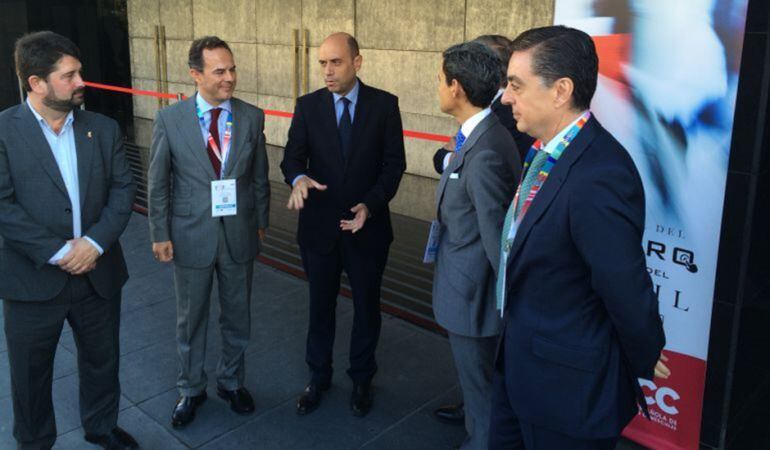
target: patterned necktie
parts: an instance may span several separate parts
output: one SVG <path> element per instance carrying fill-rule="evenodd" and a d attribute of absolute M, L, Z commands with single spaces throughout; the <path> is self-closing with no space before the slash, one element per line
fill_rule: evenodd
<path fill-rule="evenodd" d="M 219 135 L 218 122 L 219 117 L 222 110 L 221 108 L 214 108 L 210 110 L 211 116 L 211 120 L 209 130 L 210 135 L 217 144 L 220 151 L 220 155 L 222 155 L 221 143 Z M 221 168 L 221 162 L 212 148 L 210 141 L 207 140 L 207 153 L 218 180 L 220 178 Z"/>
<path fill-rule="evenodd" d="M 548 159 L 549 154 L 543 150 L 539 150 L 534 157 L 530 166 L 521 184 L 519 191 L 519 200 L 516 206 L 516 210 L 513 219 L 517 220 L 525 201 L 529 194 L 533 184 L 537 179 L 538 174 Z"/>
<path fill-rule="evenodd" d="M 496 290 L 496 304 L 498 310 L 502 310 L 504 303 L 505 277 L 505 272 L 507 265 L 507 257 L 512 245 L 512 239 L 509 239 L 512 225 L 519 215 L 522 207 L 540 170 L 548 159 L 549 154 L 543 150 L 538 150 L 532 161 L 520 186 L 518 204 L 511 203 L 504 220 L 503 228 L 501 238 L 500 260 L 497 277 Z M 516 210 L 514 213 L 514 206 Z"/>
<path fill-rule="evenodd" d="M 466 137 L 462 132 L 460 128 L 457 133 L 455 140 L 456 140 L 455 147 L 455 152 L 459 152 L 466 139 Z"/>
<path fill-rule="evenodd" d="M 351 102 L 347 97 L 343 97 L 339 100 L 343 102 L 343 111 L 339 122 L 338 129 L 343 159 L 344 162 L 348 157 L 349 156 L 352 132 L 352 122 L 349 107 Z"/>

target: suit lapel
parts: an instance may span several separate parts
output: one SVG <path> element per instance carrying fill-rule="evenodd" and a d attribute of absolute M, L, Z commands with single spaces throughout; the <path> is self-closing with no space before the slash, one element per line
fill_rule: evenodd
<path fill-rule="evenodd" d="M 319 105 L 320 110 L 318 116 L 322 119 L 321 129 L 326 131 L 326 142 L 331 153 L 330 158 L 337 163 L 332 166 L 339 167 L 342 172 L 344 167 L 339 139 L 335 108 L 332 93 L 325 89 L 321 94 L 321 101 Z"/>
<path fill-rule="evenodd" d="M 521 222 L 515 236 L 508 261 L 514 261 L 517 253 L 525 242 L 532 227 L 545 212 L 560 190 L 569 173 L 572 166 L 589 146 L 597 134 L 598 122 L 592 117 L 565 150 L 562 156 L 554 166 L 547 180 L 538 193 Z M 520 198 L 526 195 L 522 192 Z"/>
<path fill-rule="evenodd" d="M 25 102 L 19 109 L 15 116 L 17 120 L 16 125 L 17 131 L 19 135 L 24 137 L 28 144 L 29 149 L 33 153 L 53 182 L 68 199 L 68 192 L 52 151 L 35 116 Z"/>
<path fill-rule="evenodd" d="M 75 119 L 73 123 L 77 160 L 77 171 L 81 208 L 84 204 L 88 184 L 90 180 L 91 170 L 94 153 L 94 145 L 93 130 L 89 129 L 90 125 L 78 111 L 75 111 Z"/>
<path fill-rule="evenodd" d="M 371 105 L 369 88 L 366 86 L 359 80 L 359 91 L 357 101 L 355 108 L 354 119 L 352 125 L 352 132 L 350 148 L 350 152 L 345 163 L 345 168 L 347 169 L 348 162 L 352 159 L 357 150 L 361 148 L 361 142 L 364 130 Z M 336 119 L 336 112 L 335 114 L 335 121 Z"/>
<path fill-rule="evenodd" d="M 178 130 L 187 144 L 193 156 L 201 165 L 203 169 L 212 180 L 218 178 L 208 157 L 206 144 L 203 139 L 199 121 L 196 110 L 196 94 L 183 101 L 179 111 L 179 120 L 175 120 Z"/>
<path fill-rule="evenodd" d="M 459 152 L 450 162 L 442 174 L 437 190 L 436 201 L 436 205 L 438 217 L 440 217 L 440 207 L 448 180 L 450 175 L 455 172 L 463 165 L 465 156 L 469 153 L 479 139 L 497 120 L 494 114 L 489 114 L 474 128 L 470 135 L 463 144 Z"/>
<path fill-rule="evenodd" d="M 233 113 L 233 121 L 232 138 L 225 165 L 224 177 L 228 176 L 236 165 L 240 154 L 242 152 L 241 148 L 245 142 L 248 129 L 248 122 L 241 104 L 236 98 L 231 98 L 231 106 Z"/>

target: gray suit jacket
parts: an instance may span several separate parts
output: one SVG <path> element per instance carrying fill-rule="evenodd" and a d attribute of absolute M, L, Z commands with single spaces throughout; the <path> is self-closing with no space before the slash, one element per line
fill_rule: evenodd
<path fill-rule="evenodd" d="M 196 112 L 195 95 L 185 100 L 159 111 L 155 119 L 148 176 L 150 233 L 152 242 L 173 241 L 175 263 L 185 267 L 202 268 L 212 265 L 216 255 L 219 218 L 213 218 L 211 214 L 211 182 L 217 178 L 209 159 Z M 244 263 L 255 257 L 259 250 L 258 228 L 267 228 L 270 192 L 264 131 L 264 112 L 256 107 L 234 98 L 230 100 L 233 112 L 233 131 L 232 142 L 225 166 L 224 179 L 236 179 L 237 199 L 237 214 L 223 218 L 227 243 L 231 255 L 236 262 Z"/>
<path fill-rule="evenodd" d="M 71 203 L 62 177 L 52 152 L 36 119 L 25 102 L 0 113 L 0 275 L 0 298 L 24 301 L 40 301 L 52 299 L 63 289 L 68 279 L 68 273 L 46 262 L 73 236 Z M 96 113 L 75 109 L 73 127 L 75 137 L 81 207 L 82 233 L 97 242 L 105 251 L 88 277 L 97 293 L 104 298 L 113 298 L 128 278 L 125 262 L 118 239 L 130 218 L 136 187 L 125 156 L 120 130 L 115 121 Z"/>
<path fill-rule="evenodd" d="M 503 222 L 521 173 L 521 164 L 514 140 L 495 115 L 491 114 L 480 122 L 467 139 L 460 151 L 451 161 L 442 175 L 437 190 L 437 215 L 441 228 L 441 238 L 437 254 L 433 286 L 433 306 L 435 318 L 440 325 L 452 333 L 473 337 L 487 337 L 497 335 L 500 330 L 500 322 L 495 303 L 495 284 Z"/>

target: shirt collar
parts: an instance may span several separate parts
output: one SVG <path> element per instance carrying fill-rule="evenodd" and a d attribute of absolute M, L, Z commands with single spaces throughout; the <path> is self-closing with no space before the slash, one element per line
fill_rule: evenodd
<path fill-rule="evenodd" d="M 473 131 L 483 119 L 484 119 L 491 113 L 491 109 L 492 108 L 488 107 L 475 114 L 468 119 L 462 124 L 461 129 L 462 133 L 467 139 Z"/>
<path fill-rule="evenodd" d="M 553 138 L 549 142 L 543 146 L 543 150 L 550 155 L 556 148 L 558 144 L 566 135 L 569 131 L 583 116 L 588 110 L 581 112 L 575 120 L 565 127 Z"/>
<path fill-rule="evenodd" d="M 504 91 L 504 89 L 500 88 L 497 93 L 493 99 L 491 103 L 493 103 L 503 95 Z"/>
<path fill-rule="evenodd" d="M 346 94 L 344 96 L 346 98 L 352 103 L 354 107 L 357 103 L 357 100 L 360 88 L 360 84 L 357 78 L 356 79 L 355 84 L 351 90 Z M 336 93 L 332 93 L 335 105 L 343 96 Z"/>
<path fill-rule="evenodd" d="M 35 109 L 32 105 L 28 96 L 26 102 L 28 107 L 33 114 L 40 125 L 48 128 L 53 134 L 53 130 L 46 121 Z M 70 127 L 74 121 L 74 111 L 71 110 L 67 115 L 63 126 L 59 134 L 60 134 Z"/>
<path fill-rule="evenodd" d="M 217 106 L 216 107 L 211 105 L 198 93 L 196 95 L 196 103 L 201 113 L 204 114 L 212 109 L 216 108 L 220 108 L 230 113 L 232 112 L 231 106 L 231 102 L 229 99 Z"/>

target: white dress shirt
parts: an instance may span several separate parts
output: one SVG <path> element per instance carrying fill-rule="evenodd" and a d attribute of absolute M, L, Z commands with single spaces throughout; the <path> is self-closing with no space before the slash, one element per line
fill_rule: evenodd
<path fill-rule="evenodd" d="M 40 126 L 52 152 L 67 190 L 71 205 L 73 228 L 73 238 L 82 237 L 82 222 L 80 204 L 80 198 L 76 148 L 74 131 L 73 127 L 74 117 L 73 111 L 69 111 L 62 128 L 57 135 L 45 120 L 34 108 L 28 98 L 27 104 Z M 71 245 L 67 242 L 60 250 L 49 259 L 48 263 L 54 265 L 69 252 Z M 86 235 L 85 238 L 96 248 L 100 255 L 104 253 L 102 247 Z"/>

